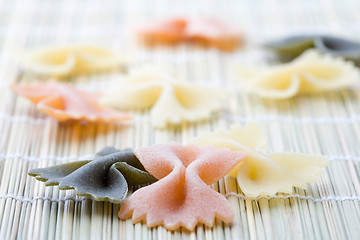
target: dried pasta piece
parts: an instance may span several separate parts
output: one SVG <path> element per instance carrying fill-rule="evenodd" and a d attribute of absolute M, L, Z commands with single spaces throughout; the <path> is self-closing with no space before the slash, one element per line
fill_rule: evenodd
<path fill-rule="evenodd" d="M 323 35 L 298 35 L 263 44 L 265 47 L 270 49 L 274 51 L 278 54 L 285 59 L 290 59 L 295 57 L 299 55 L 306 50 L 310 48 L 315 48 L 317 51 L 345 58 L 349 60 L 356 61 L 360 61 L 360 43 L 356 42 L 350 41 L 346 39 L 336 37 Z"/>
<path fill-rule="evenodd" d="M 146 44 L 152 45 L 157 44 L 176 44 L 182 42 L 193 42 L 208 47 L 215 47 L 224 51 L 234 51 L 241 43 L 242 34 L 235 28 L 216 19 L 203 17 L 190 17 L 184 18 L 173 18 L 157 22 L 147 24 L 139 28 L 137 32 L 138 36 L 144 40 Z"/>
<path fill-rule="evenodd" d="M 240 152 L 233 152 L 226 149 L 217 149 L 213 147 L 201 147 L 194 145 L 183 145 L 172 143 L 170 144 L 157 145 L 136 149 L 135 154 L 146 169 L 159 180 L 155 183 L 137 190 L 125 203 L 119 212 L 119 218 L 126 219 L 132 217 L 132 221 L 135 223 L 145 220 L 148 227 L 153 227 L 161 225 L 170 230 L 174 230 L 182 226 L 190 230 L 194 229 L 196 223 L 203 223 L 209 226 L 213 226 L 215 216 L 225 222 L 232 221 L 234 214 L 226 198 L 208 186 L 225 176 L 234 166 L 243 160 L 246 155 Z"/>
<path fill-rule="evenodd" d="M 221 148 L 227 148 L 233 151 L 240 151 L 244 152 L 248 155 L 245 161 L 235 167 L 229 174 L 237 178 L 237 182 L 244 194 L 250 197 L 256 197 L 260 195 L 267 195 L 274 196 L 277 192 L 290 193 L 293 191 L 293 187 L 306 188 L 308 182 L 313 182 L 317 181 L 320 175 L 324 173 L 324 167 L 328 165 L 329 161 L 323 157 L 294 153 L 283 153 L 267 154 L 263 152 L 266 140 L 263 133 L 261 131 L 260 126 L 254 123 L 248 123 L 244 128 L 238 125 L 232 126 L 230 131 L 220 131 L 213 133 L 209 133 L 201 135 L 197 138 L 190 141 L 199 145 L 210 145 Z"/>
<path fill-rule="evenodd" d="M 16 93 L 27 98 L 35 104 L 39 110 L 51 116 L 59 121 L 74 120 L 81 120 L 94 122 L 97 121 L 112 121 L 130 119 L 130 115 L 106 108 L 98 104 L 99 94 L 89 93 L 77 90 L 70 85 L 65 83 L 55 82 L 45 84 L 41 84 L 30 86 L 22 86 L 12 85 L 11 89 Z"/>
<path fill-rule="evenodd" d="M 59 165 L 45 168 L 31 169 L 28 174 L 36 178 L 37 180 L 45 182 L 46 186 L 53 186 L 58 185 L 61 190 L 71 189 L 75 189 L 78 196 L 86 196 L 98 201 L 109 201 L 115 203 L 120 203 L 125 199 L 129 187 L 142 185 L 151 183 L 157 180 L 147 172 L 136 157 L 131 149 L 127 149 L 119 151 L 111 147 L 107 147 L 97 153 L 94 160 L 78 161 Z"/>
<path fill-rule="evenodd" d="M 174 18 L 164 21 L 154 22 L 140 27 L 137 31 L 138 36 L 142 38 L 145 42 L 145 43 L 150 45 L 159 43 L 170 44 L 175 44 L 181 41 L 184 41 L 184 31 L 187 24 L 187 20 L 183 18 Z"/>
<path fill-rule="evenodd" d="M 168 123 L 173 124 L 178 124 L 184 121 L 190 121 L 203 120 L 209 118 L 211 114 L 219 109 L 221 105 L 221 100 L 225 98 L 226 94 L 223 90 L 187 83 L 181 83 L 177 81 L 174 76 L 161 69 L 153 67 L 146 67 L 133 73 L 125 81 L 115 83 L 103 97 L 101 103 L 108 106 L 120 109 L 144 109 L 151 108 L 151 121 L 154 127 L 159 128 L 164 128 Z"/>
<path fill-rule="evenodd" d="M 185 36 L 188 41 L 198 43 L 205 46 L 215 47 L 221 50 L 230 52 L 235 50 L 239 47 L 242 42 L 242 35 L 240 31 L 234 27 L 212 18 L 191 18 L 188 20 L 188 24 L 185 30 Z"/>
<path fill-rule="evenodd" d="M 241 83 L 246 90 L 265 98 L 284 99 L 293 97 L 298 94 L 309 93 L 314 93 L 331 90 L 337 90 L 348 86 L 355 83 L 360 80 L 360 75 L 358 69 L 351 63 L 339 58 L 335 58 L 327 55 L 322 55 L 313 50 L 309 50 L 290 63 L 262 69 L 253 70 L 237 68 L 238 77 L 242 75 L 243 79 Z"/>
<path fill-rule="evenodd" d="M 298 56 L 308 49 L 314 47 L 314 39 L 318 36 L 304 35 L 300 35 L 298 36 L 294 36 L 287 38 L 270 42 L 264 44 L 264 47 L 272 50 L 276 52 L 281 57 L 286 60 L 290 58 L 290 60 Z"/>
<path fill-rule="evenodd" d="M 65 76 L 71 74 L 79 74 L 110 70 L 122 66 L 126 60 L 126 57 L 122 57 L 105 48 L 87 45 L 75 45 L 71 46 L 46 48 L 32 51 L 25 55 L 21 62 L 25 70 L 27 70 L 38 74 L 56 76 Z"/>

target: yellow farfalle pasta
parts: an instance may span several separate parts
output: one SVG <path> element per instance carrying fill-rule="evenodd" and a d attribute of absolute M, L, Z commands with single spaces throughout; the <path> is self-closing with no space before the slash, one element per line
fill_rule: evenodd
<path fill-rule="evenodd" d="M 151 121 L 154 127 L 160 128 L 164 128 L 168 123 L 173 124 L 178 124 L 184 121 L 190 121 L 203 120 L 209 118 L 211 113 L 219 109 L 221 100 L 227 96 L 223 90 L 188 83 L 178 82 L 176 77 L 167 72 L 162 69 L 155 67 L 146 67 L 135 71 L 124 81 L 115 83 L 103 97 L 101 103 L 108 106 L 120 109 L 144 109 L 151 108 L 150 112 L 151 116 Z"/>
<path fill-rule="evenodd" d="M 127 61 L 127 56 L 120 56 L 105 48 L 88 45 L 71 45 L 73 46 L 56 47 L 52 47 L 35 50 L 25 54 L 21 61 L 22 65 L 25 70 L 33 72 L 37 74 L 55 76 L 65 76 L 71 74 L 80 74 L 101 71 L 110 70 L 123 65 Z"/>
<path fill-rule="evenodd" d="M 298 94 L 305 93 L 312 93 L 330 90 L 337 90 L 348 86 L 360 80 L 360 75 L 358 70 L 353 64 L 342 59 L 327 55 L 320 54 L 314 50 L 308 50 L 299 57 L 290 63 L 258 69 L 247 69 L 240 67 L 235 67 L 236 78 L 241 80 L 241 86 L 248 91 L 265 98 L 284 99 L 293 97 Z"/>
<path fill-rule="evenodd" d="M 329 161 L 323 157 L 294 153 L 283 153 L 267 154 L 261 151 L 266 147 L 266 140 L 265 136 L 261 130 L 260 126 L 255 123 L 248 123 L 244 128 L 238 125 L 232 126 L 230 131 L 218 131 L 214 133 L 210 133 L 204 134 L 190 142 L 200 145 L 212 145 L 219 148 L 227 148 L 233 151 L 242 151 L 248 154 L 247 159 L 235 167 L 229 174 L 237 178 L 237 182 L 244 194 L 250 197 L 256 197 L 260 195 L 268 195 L 272 196 L 278 192 L 289 193 L 293 192 L 293 187 L 306 188 L 308 182 L 315 182 L 324 171 L 323 167 L 328 165 Z"/>

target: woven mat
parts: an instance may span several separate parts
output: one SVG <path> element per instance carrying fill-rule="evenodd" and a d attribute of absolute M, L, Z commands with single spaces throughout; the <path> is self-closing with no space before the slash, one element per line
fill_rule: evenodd
<path fill-rule="evenodd" d="M 235 93 L 223 110 L 209 121 L 183 125 L 165 130 L 156 130 L 152 128 L 147 112 L 134 112 L 134 120 L 127 124 L 60 124 L 36 110 L 28 101 L 9 92 L 7 84 L 17 81 L 36 81 L 36 77 L 21 72 L 14 60 L 21 51 L 41 46 L 60 44 L 86 42 L 102 44 L 120 51 L 125 49 L 133 51 L 134 67 L 147 63 L 165 63 L 171 65 L 181 79 L 231 87 L 229 66 L 234 62 L 253 64 L 274 63 L 276 59 L 256 45 L 264 41 L 296 33 L 306 32 L 329 33 L 360 40 L 360 0 L 268 1 L 263 0 L 223 1 L 170 1 L 75 1 L 16 0 L 12 1 L 0 1 L 0 232 L 0 239 L 337 239 L 360 239 L 360 147 L 360 86 L 340 91 L 313 96 L 307 95 L 284 101 L 262 100 L 255 96 L 245 94 L 240 90 Z M 210 187 L 225 195 L 235 211 L 235 220 L 230 224 L 224 224 L 218 220 L 212 229 L 199 224 L 193 233 L 182 229 L 176 231 L 168 231 L 161 227 L 149 229 L 141 223 L 133 225 L 130 221 L 120 221 L 117 216 L 119 205 L 76 197 L 73 190 L 62 191 L 55 187 L 44 188 L 44 184 L 27 177 L 27 170 L 85 158 L 105 146 L 112 145 L 118 148 L 145 146 L 172 141 L 183 143 L 202 132 L 228 127 L 233 123 L 244 123 L 250 120 L 258 122 L 268 135 L 271 152 L 290 151 L 327 156 L 332 162 L 319 182 L 308 185 L 307 190 L 295 189 L 292 195 L 280 195 L 270 198 L 261 197 L 256 199 L 244 197 L 233 178 L 226 177 Z M 174 15 L 211 15 L 236 24 L 244 29 L 247 42 L 246 48 L 233 54 L 226 54 L 213 50 L 204 50 L 189 46 L 148 50 L 136 45 L 130 31 L 138 23 Z M 108 79 L 117 79 L 119 73 L 112 73 L 70 78 L 74 84 L 85 89 L 106 89 Z"/>

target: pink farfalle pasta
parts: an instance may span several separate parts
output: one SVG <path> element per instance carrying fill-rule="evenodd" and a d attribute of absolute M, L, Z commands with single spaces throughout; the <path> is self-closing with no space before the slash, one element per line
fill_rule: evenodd
<path fill-rule="evenodd" d="M 162 20 L 162 21 L 148 23 L 137 29 L 137 34 L 147 45 L 168 44 L 177 44 L 183 42 L 189 42 L 208 47 L 214 47 L 224 51 L 232 52 L 236 50 L 242 43 L 243 34 L 235 27 L 217 19 L 205 17 L 179 17 Z"/>
<path fill-rule="evenodd" d="M 16 93 L 27 98 L 35 104 L 39 110 L 51 116 L 59 121 L 74 120 L 83 120 L 92 122 L 99 121 L 112 121 L 130 119 L 130 115 L 110 109 L 104 107 L 98 104 L 97 100 L 99 96 L 98 94 L 84 92 L 76 89 L 68 84 L 55 82 L 44 84 L 39 84 L 31 86 L 23 85 L 25 86 L 12 85 L 10 89 Z"/>
<path fill-rule="evenodd" d="M 148 172 L 160 180 L 155 183 L 137 190 L 128 200 L 119 211 L 119 218 L 124 219 L 132 218 L 133 223 L 145 220 L 149 228 L 161 225 L 170 230 L 174 230 L 182 226 L 190 230 L 194 229 L 197 223 L 203 223 L 208 226 L 213 226 L 215 216 L 225 222 L 232 221 L 234 214 L 226 198 L 212 189 L 208 186 L 225 176 L 232 168 L 244 160 L 246 154 L 239 152 L 235 152 L 225 149 L 217 149 L 213 147 L 200 147 L 192 144 L 183 146 L 175 143 L 158 145 L 136 149 L 135 154 Z"/>

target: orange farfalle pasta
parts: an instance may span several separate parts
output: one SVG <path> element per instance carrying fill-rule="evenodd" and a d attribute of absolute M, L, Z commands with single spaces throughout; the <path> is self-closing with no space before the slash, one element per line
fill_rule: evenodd
<path fill-rule="evenodd" d="M 241 44 L 242 36 L 241 32 L 232 26 L 218 20 L 212 18 L 200 17 L 190 17 L 188 18 L 173 18 L 153 23 L 147 24 L 138 29 L 137 33 L 148 45 L 157 44 L 176 44 L 182 42 L 194 42 L 201 45 L 209 47 L 215 47 L 224 51 L 233 51 Z"/>
<path fill-rule="evenodd" d="M 217 181 L 223 177 L 246 157 L 246 154 L 241 152 L 235 152 L 225 149 L 218 149 L 210 146 L 202 147 L 195 145 L 182 145 L 175 143 L 158 145 L 136 149 L 135 154 L 147 171 L 160 180 L 153 184 L 142 188 L 136 191 L 125 203 L 119 212 L 120 219 L 127 219 L 131 217 L 134 223 L 145 220 L 149 228 L 161 225 L 170 230 L 174 230 L 182 226 L 190 230 L 194 229 L 197 223 L 203 223 L 209 226 L 213 226 L 215 216 L 225 222 L 232 221 L 234 214 L 229 203 L 224 196 L 210 188 L 209 185 Z"/>
<path fill-rule="evenodd" d="M 11 87 L 12 91 L 19 95 L 24 96 L 37 105 L 37 108 L 41 111 L 51 116 L 59 121 L 74 120 L 83 120 L 92 122 L 101 121 L 112 121 L 130 119 L 130 115 L 103 107 L 97 103 L 99 95 L 92 93 L 88 93 L 78 90 L 77 90 L 70 85 L 63 83 L 54 82 L 46 84 L 41 84 L 30 86 L 22 86 L 12 85 Z"/>
<path fill-rule="evenodd" d="M 137 30 L 137 34 L 141 37 L 149 44 L 153 43 L 157 43 L 174 44 L 185 40 L 184 37 L 184 33 L 187 23 L 186 19 L 178 18 L 175 18 L 167 20 L 148 24 L 141 27 Z"/>

